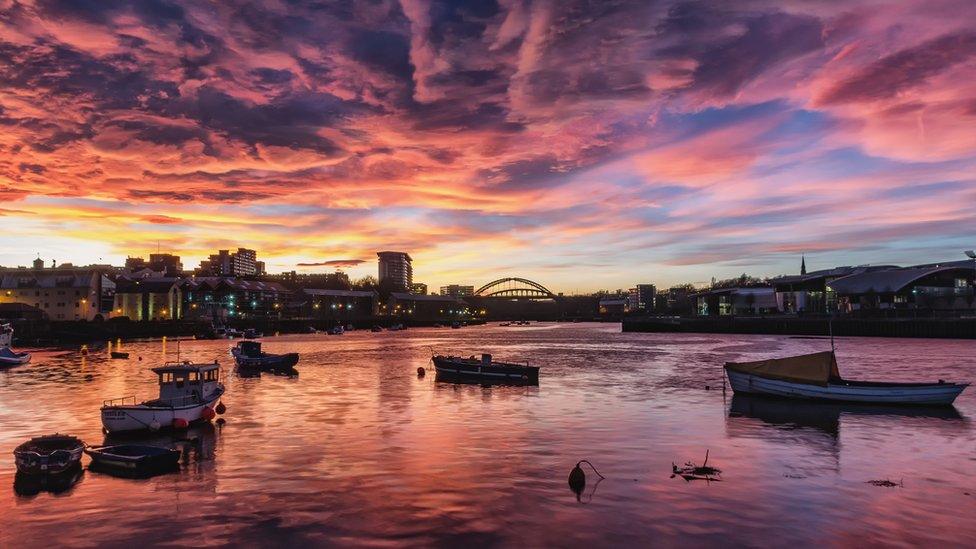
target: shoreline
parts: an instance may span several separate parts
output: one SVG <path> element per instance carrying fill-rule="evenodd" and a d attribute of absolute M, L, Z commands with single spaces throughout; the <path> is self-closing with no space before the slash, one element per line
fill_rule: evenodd
<path fill-rule="evenodd" d="M 976 339 L 976 318 L 935 319 L 931 318 L 914 319 L 804 318 L 788 317 L 645 317 L 622 319 L 621 330 L 626 333 L 704 333 L 813 336 L 842 336 L 950 339 Z"/>

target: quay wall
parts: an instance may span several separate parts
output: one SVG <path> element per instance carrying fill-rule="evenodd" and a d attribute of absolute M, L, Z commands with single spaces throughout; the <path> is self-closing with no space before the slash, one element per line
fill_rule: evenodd
<path fill-rule="evenodd" d="M 826 318 L 766 317 L 645 317 L 641 318 L 625 318 L 622 322 L 622 332 L 647 332 L 755 334 L 826 336 L 831 333 L 831 320 Z M 835 318 L 832 322 L 832 332 L 837 336 L 895 337 L 902 338 L 943 338 L 976 339 L 976 318 L 869 319 L 865 318 Z"/>

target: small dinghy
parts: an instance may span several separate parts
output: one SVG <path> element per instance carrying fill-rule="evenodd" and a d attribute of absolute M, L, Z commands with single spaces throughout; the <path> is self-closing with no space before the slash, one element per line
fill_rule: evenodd
<path fill-rule="evenodd" d="M 121 471 L 130 474 L 147 474 L 161 472 L 166 472 L 178 469 L 181 451 L 158 446 L 132 444 L 92 447 L 85 449 L 85 453 L 91 457 L 92 461 L 90 468 L 105 472 Z"/>
<path fill-rule="evenodd" d="M 266 370 L 288 370 L 294 367 L 297 363 L 299 359 L 298 353 L 276 354 L 270 354 L 262 351 L 260 342 L 252 341 L 240 341 L 231 351 L 238 366 L 244 368 Z"/>
<path fill-rule="evenodd" d="M 435 355 L 432 359 L 434 363 L 438 378 L 447 381 L 469 381 L 483 383 L 503 383 L 533 385 L 537 385 L 539 380 L 539 368 L 522 364 L 499 362 L 493 362 L 491 354 L 482 354 L 480 360 L 472 356 L 468 358 Z"/>
<path fill-rule="evenodd" d="M 16 466 L 19 473 L 30 475 L 59 474 L 78 466 L 85 445 L 83 441 L 73 436 L 57 434 L 33 438 L 17 447 L 14 451 Z"/>
<path fill-rule="evenodd" d="M 128 359 L 129 357 L 129 353 L 125 352 L 116 351 L 112 351 L 110 354 L 112 359 Z"/>
<path fill-rule="evenodd" d="M 948 383 L 941 380 L 935 383 L 898 383 L 846 380 L 840 376 L 834 351 L 827 351 L 812 354 L 776 359 L 740 363 L 728 362 L 724 367 L 734 393 L 755 394 L 799 399 L 898 405 L 951 405 L 957 396 L 967 387 L 969 383 Z"/>

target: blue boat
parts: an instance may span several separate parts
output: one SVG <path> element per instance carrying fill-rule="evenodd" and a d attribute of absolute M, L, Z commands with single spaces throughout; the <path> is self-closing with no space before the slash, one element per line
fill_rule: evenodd
<path fill-rule="evenodd" d="M 91 468 L 111 473 L 117 471 L 127 473 L 150 473 L 163 472 L 178 469 L 181 451 L 157 446 L 132 444 L 118 445 L 85 448 L 85 453 L 92 458 Z"/>
<path fill-rule="evenodd" d="M 277 354 L 270 354 L 262 351 L 260 342 L 244 340 L 239 342 L 231 351 L 239 368 L 244 368 L 258 370 L 289 370 L 293 368 L 299 359 L 298 353 Z"/>

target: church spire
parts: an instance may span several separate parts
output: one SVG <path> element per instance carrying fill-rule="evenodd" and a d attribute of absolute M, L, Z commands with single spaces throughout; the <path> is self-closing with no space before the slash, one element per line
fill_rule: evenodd
<path fill-rule="evenodd" d="M 800 274 L 803 275 L 807 274 L 807 271 L 805 263 L 805 258 L 802 254 L 801 257 L 801 269 Z"/>

